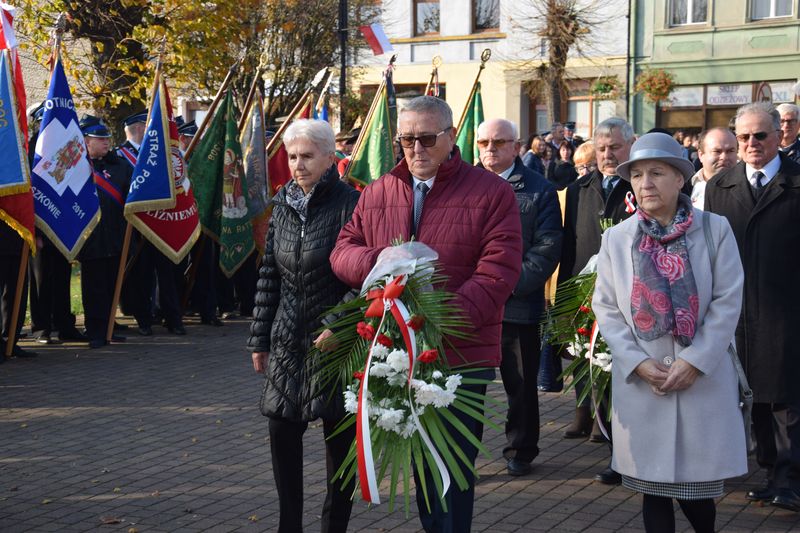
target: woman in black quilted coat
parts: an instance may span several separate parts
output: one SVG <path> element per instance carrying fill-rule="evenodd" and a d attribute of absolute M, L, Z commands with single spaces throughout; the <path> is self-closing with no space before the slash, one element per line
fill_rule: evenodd
<path fill-rule="evenodd" d="M 334 164 L 334 134 L 327 122 L 316 120 L 297 120 L 287 128 L 283 138 L 293 179 L 276 194 L 257 291 L 249 341 L 255 371 L 266 373 L 260 411 L 268 417 L 272 462 L 280 504 L 279 532 L 302 532 L 303 480 L 302 438 L 309 421 L 321 416 L 326 439 L 327 493 L 322 515 L 322 532 L 346 532 L 352 505 L 353 481 L 344 486 L 331 479 L 344 460 L 355 435 L 354 429 L 328 439 L 345 413 L 340 397 L 329 403 L 315 401 L 313 410 L 310 366 L 307 354 L 313 342 L 321 346 L 329 331 L 315 338 L 327 310 L 341 302 L 349 288 L 332 273 L 329 257 L 341 228 L 350 219 L 358 199 L 358 192 L 340 180 Z"/>

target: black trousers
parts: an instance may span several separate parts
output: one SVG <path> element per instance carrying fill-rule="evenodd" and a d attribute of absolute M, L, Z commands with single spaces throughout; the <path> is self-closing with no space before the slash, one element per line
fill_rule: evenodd
<path fill-rule="evenodd" d="M 0 258 L 0 313 L 2 316 L 2 335 L 3 339 L 7 339 L 10 331 L 12 330 L 11 321 L 14 299 L 16 295 L 17 283 L 19 273 L 20 255 L 2 255 Z M 23 291 L 15 333 L 15 338 L 19 339 L 19 334 L 23 325 L 27 307 L 28 279 L 26 275 L 23 281 Z M 0 357 L 5 349 L 5 343 L 0 348 Z M 1 220 L 0 224 L 5 224 Z"/>
<path fill-rule="evenodd" d="M 514 458 L 526 462 L 531 462 L 539 453 L 538 442 L 540 434 L 540 423 L 538 397 L 538 376 L 540 357 L 540 336 L 537 324 L 523 325 L 504 322 L 502 326 L 502 356 L 500 371 L 508 402 L 508 409 L 505 429 L 507 443 L 502 453 L 507 460 Z"/>
<path fill-rule="evenodd" d="M 217 295 L 215 277 L 218 260 L 216 246 L 212 239 L 202 236 L 193 249 L 192 254 L 193 260 L 198 261 L 196 269 L 195 279 L 191 294 L 192 307 L 200 316 L 202 320 L 209 321 L 216 317 Z M 198 249 L 202 247 L 202 253 Z"/>
<path fill-rule="evenodd" d="M 167 257 L 147 241 L 143 246 L 136 261 L 132 266 L 127 281 L 131 297 L 132 311 L 139 327 L 152 327 L 155 298 L 156 280 L 158 284 L 158 300 L 162 314 L 168 327 L 174 327 L 182 324 L 182 313 L 175 278 L 175 265 Z"/>
<path fill-rule="evenodd" d="M 756 455 L 759 465 L 766 469 L 768 482 L 779 488 L 791 489 L 800 492 L 800 402 L 796 401 L 789 403 L 754 403 L 752 415 L 753 428 L 757 444 Z"/>
<path fill-rule="evenodd" d="M 36 255 L 30 259 L 29 272 L 31 278 L 30 287 L 30 307 L 32 326 L 32 331 L 43 331 L 48 333 L 55 330 L 65 332 L 75 327 L 75 316 L 71 313 L 70 296 L 71 264 L 51 243 L 46 242 Z"/>
<path fill-rule="evenodd" d="M 269 418 L 269 427 L 272 464 L 278 493 L 280 514 L 278 533 L 294 533 L 302 531 L 303 504 L 303 436 L 308 426 L 307 422 L 299 422 L 278 418 Z M 326 453 L 327 491 L 322 513 L 322 533 L 346 533 L 352 506 L 352 496 L 355 486 L 355 479 L 343 487 L 339 480 L 331 481 L 334 475 L 344 461 L 355 437 L 355 425 L 331 439 L 328 437 L 335 431 L 339 420 L 323 419 L 323 432 L 325 437 Z"/>
<path fill-rule="evenodd" d="M 469 470 L 461 470 L 469 485 L 465 491 L 459 490 L 451 476 L 451 486 L 444 499 L 448 510 L 447 513 L 436 495 L 435 484 L 432 473 L 426 466 L 425 470 L 426 484 L 428 488 L 428 499 L 431 509 L 427 508 L 416 468 L 413 469 L 417 488 L 416 499 L 421 523 L 426 533 L 457 533 L 470 532 L 474 505 L 474 476 Z M 465 437 L 448 422 L 443 420 L 443 423 L 453 438 L 454 445 L 462 450 L 470 464 L 474 466 L 478 451 Z M 480 441 L 483 435 L 483 424 L 469 416 L 456 409 L 450 409 L 453 415 Z M 495 374 L 494 369 L 485 369 L 480 371 L 467 373 L 468 377 L 492 380 Z M 486 384 L 463 384 L 458 388 L 481 394 L 486 394 Z"/>
<path fill-rule="evenodd" d="M 90 340 L 98 340 L 105 339 L 110 316 L 117 273 L 119 266 L 120 256 L 81 260 L 81 288 L 85 319 L 86 333 Z"/>

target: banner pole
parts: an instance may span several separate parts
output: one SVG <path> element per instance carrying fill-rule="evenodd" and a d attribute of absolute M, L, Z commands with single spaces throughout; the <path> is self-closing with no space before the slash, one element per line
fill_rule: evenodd
<path fill-rule="evenodd" d="M 238 59 L 230 68 L 226 76 L 205 116 L 186 151 L 183 158 L 188 162 L 190 157 L 202 135 L 206 127 L 210 121 L 224 93 L 236 72 L 239 64 Z"/>
<path fill-rule="evenodd" d="M 249 112 L 255 96 L 255 93 L 258 89 L 258 81 L 262 71 L 260 64 L 257 69 L 246 100 L 242 112 L 238 126 L 238 130 L 240 137 L 249 117 Z"/>
<path fill-rule="evenodd" d="M 125 269 L 126 263 L 126 259 L 129 249 L 133 226 L 129 223 L 127 223 L 124 237 L 122 250 L 118 267 L 108 325 L 106 335 L 106 341 L 110 342 L 112 339 L 117 307 L 118 306 Z"/>
<path fill-rule="evenodd" d="M 27 242 L 23 238 L 22 254 L 20 258 L 19 268 L 15 293 L 13 304 L 10 324 L 8 333 L 8 337 L 5 349 L 5 357 L 11 357 L 14 345 L 16 340 L 17 328 L 23 293 L 25 276 L 27 269 L 28 259 L 30 248 Z"/>
<path fill-rule="evenodd" d="M 486 62 L 491 58 L 491 50 L 487 48 L 481 53 L 481 63 L 470 93 L 463 110 L 455 132 L 457 136 L 469 110 L 469 105 L 476 91 L 480 76 L 485 67 Z"/>

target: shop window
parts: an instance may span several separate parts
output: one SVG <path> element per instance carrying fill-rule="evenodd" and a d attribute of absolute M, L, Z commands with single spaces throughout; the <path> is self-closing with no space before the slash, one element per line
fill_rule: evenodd
<path fill-rule="evenodd" d="M 670 26 L 676 26 L 705 23 L 707 19 L 707 0 L 671 0 L 670 5 Z"/>
<path fill-rule="evenodd" d="M 476 33 L 490 31 L 495 31 L 499 30 L 500 24 L 500 0 L 473 0 L 473 31 Z"/>
<path fill-rule="evenodd" d="M 752 0 L 752 4 L 751 19 L 758 20 L 771 18 L 791 16 L 793 13 L 793 4 L 797 0 Z"/>
<path fill-rule="evenodd" d="M 439 1 L 429 0 L 414 0 L 414 27 L 416 36 L 427 35 L 437 35 L 440 31 L 440 5 Z"/>

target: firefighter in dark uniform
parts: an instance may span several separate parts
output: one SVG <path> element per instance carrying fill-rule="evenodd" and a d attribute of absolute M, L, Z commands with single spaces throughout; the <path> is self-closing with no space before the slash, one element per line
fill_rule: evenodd
<path fill-rule="evenodd" d="M 182 312 L 177 288 L 176 267 L 164 254 L 136 231 L 131 246 L 133 263 L 130 267 L 123 286 L 123 294 L 125 295 L 124 310 L 127 314 L 133 314 L 137 322 L 139 335 L 149 336 L 153 334 L 152 326 L 155 314 L 160 314 L 168 331 L 178 335 L 186 335 L 182 320 Z M 136 160 L 146 128 L 147 112 L 141 111 L 126 118 L 123 122 L 127 141 L 117 148 L 117 154 L 126 160 L 132 170 L 136 164 Z"/>
<path fill-rule="evenodd" d="M 81 265 L 81 288 L 85 318 L 85 326 L 90 348 L 98 348 L 107 344 L 106 336 L 126 225 L 123 210 L 132 172 L 129 165 L 110 150 L 110 133 L 106 126 L 96 117 L 88 115 L 82 118 L 80 126 L 85 138 L 101 211 L 101 218 L 78 255 Z M 124 337 L 113 335 L 112 341 L 125 341 Z"/>

